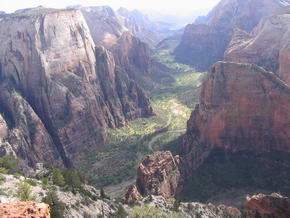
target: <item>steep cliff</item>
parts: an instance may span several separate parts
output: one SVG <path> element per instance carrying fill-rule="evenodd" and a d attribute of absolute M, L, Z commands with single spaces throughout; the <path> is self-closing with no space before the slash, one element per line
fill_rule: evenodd
<path fill-rule="evenodd" d="M 265 153 L 275 151 L 290 152 L 289 139 L 290 130 L 288 126 L 290 115 L 288 108 L 290 101 L 290 88 L 274 74 L 256 66 L 257 65 L 219 62 L 210 69 L 207 77 L 203 84 L 200 99 L 200 103 L 195 109 L 187 125 L 187 131 L 184 140 L 183 148 L 182 152 L 190 170 L 197 169 L 203 162 L 214 148 L 221 148 L 233 152 L 244 151 L 246 150 Z"/>
<path fill-rule="evenodd" d="M 136 81 L 138 85 L 148 91 L 152 90 L 161 83 L 165 81 L 169 83 L 173 82 L 173 78 L 167 73 L 170 70 L 165 66 L 157 62 L 153 59 L 152 52 L 148 44 L 142 41 L 138 34 L 126 27 L 124 23 L 125 18 L 117 14 L 109 7 L 104 6 L 102 7 L 81 7 L 82 14 L 83 13 L 93 38 L 96 45 L 104 46 L 112 52 L 115 61 L 118 68 L 121 69 L 128 73 L 128 77 Z M 142 21 L 133 21 L 138 23 L 138 25 L 142 25 Z"/>
<path fill-rule="evenodd" d="M 268 18 L 262 20 L 255 30 L 249 34 L 237 29 L 232 40 L 229 47 L 225 53 L 225 60 L 229 61 L 249 63 L 254 63 L 276 73 L 284 80 L 288 83 L 290 82 L 290 72 L 289 68 L 290 58 L 290 40 L 289 42 L 290 34 L 289 30 L 290 24 L 290 19 L 289 8 L 285 8 L 287 9 L 282 10 L 277 14 Z"/>
<path fill-rule="evenodd" d="M 208 69 L 208 67 L 217 61 L 223 60 L 223 55 L 229 44 L 234 30 L 236 27 L 248 32 L 252 30 L 259 22 L 263 17 L 271 15 L 277 10 L 290 4 L 290 1 L 281 1 L 267 0 L 263 1 L 257 0 L 223 0 L 209 13 L 206 24 L 192 24 L 187 26 L 180 44 L 175 51 L 175 57 L 177 61 L 195 66 L 198 71 L 204 71 Z"/>
<path fill-rule="evenodd" d="M 91 37 L 89 30 L 81 12 L 76 10 L 65 10 L 59 11 L 47 9 L 38 10 L 6 17 L 0 21 L 0 62 L 1 92 L 0 96 L 1 112 L 9 128 L 8 134 L 4 140 L 17 155 L 27 160 L 28 164 L 33 165 L 37 162 L 46 162 L 68 166 L 72 165 L 82 158 L 83 154 L 97 150 L 103 146 L 104 137 L 103 132 L 104 128 L 110 127 L 115 128 L 123 125 L 129 120 L 142 116 L 148 116 L 152 114 L 149 100 L 135 82 L 128 78 L 127 74 L 116 67 L 113 56 L 106 50 L 102 48 L 95 49 L 95 45 Z"/>
<path fill-rule="evenodd" d="M 97 6 L 95 7 L 82 7 L 80 8 L 82 12 L 90 30 L 93 39 L 95 43 L 96 44 L 104 46 L 107 48 L 111 47 L 112 45 L 116 43 L 116 42 L 124 32 L 128 31 L 128 30 L 122 23 L 122 18 L 116 13 L 115 13 L 113 9 L 107 6 Z"/>

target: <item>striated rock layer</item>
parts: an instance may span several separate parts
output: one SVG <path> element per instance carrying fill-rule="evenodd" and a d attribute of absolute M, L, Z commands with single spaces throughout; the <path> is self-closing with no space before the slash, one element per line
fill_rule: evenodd
<path fill-rule="evenodd" d="M 257 152 L 266 152 L 277 151 L 290 152 L 289 140 L 290 132 L 289 125 L 290 113 L 288 109 L 290 105 L 290 88 L 273 73 L 264 70 L 255 65 L 249 64 L 243 64 L 219 62 L 210 69 L 207 77 L 203 84 L 200 99 L 200 103 L 195 109 L 187 125 L 187 131 L 184 140 L 182 151 L 183 158 L 190 172 L 197 169 L 203 162 L 214 148 L 220 148 L 234 152 L 243 151 L 247 150 Z"/>
<path fill-rule="evenodd" d="M 249 34 L 237 29 L 232 40 L 229 47 L 225 53 L 225 60 L 235 62 L 254 63 L 276 73 L 284 80 L 289 84 L 290 82 L 290 46 L 290 34 L 289 30 L 290 24 L 290 16 L 289 11 L 290 8 L 285 8 L 287 9 L 282 10 L 275 15 L 268 18 L 262 20 L 255 30 Z"/>
<path fill-rule="evenodd" d="M 224 53 L 230 42 L 234 29 L 238 28 L 248 32 L 252 30 L 259 22 L 263 17 L 271 15 L 277 10 L 290 4 L 290 1 L 263 0 L 265 1 L 257 0 L 222 0 L 208 15 L 206 23 L 188 25 L 185 29 L 181 43 L 174 52 L 176 60 L 183 63 L 193 65 L 199 71 L 204 71 L 208 69 L 208 67 L 218 61 L 223 60 Z"/>
<path fill-rule="evenodd" d="M 46 162 L 57 165 L 73 166 L 85 153 L 96 151 L 104 145 L 104 138 L 103 129 L 109 127 L 113 128 L 125 125 L 127 121 L 142 116 L 148 116 L 153 114 L 149 100 L 146 95 L 133 80 L 129 78 L 127 73 L 117 68 L 113 56 L 104 48 L 96 48 L 81 12 L 76 10 L 54 11 L 46 10 L 6 17 L 0 20 L 0 101 L 2 118 L 1 131 L 5 144 L 1 146 L 6 153 L 11 151 L 26 161 L 30 166 L 38 162 Z"/>
<path fill-rule="evenodd" d="M 150 194 L 155 195 L 161 195 L 167 198 L 174 197 L 177 191 L 180 178 L 180 170 L 179 172 L 180 161 L 179 156 L 174 156 L 168 151 L 166 152 L 157 152 L 154 154 L 146 157 L 138 167 L 137 172 L 136 186 L 131 187 L 125 197 L 127 201 L 128 200 L 139 200 L 141 199 L 140 195 L 146 195 Z"/>
<path fill-rule="evenodd" d="M 22 218 L 37 217 L 46 218 L 50 218 L 50 209 L 49 205 L 43 203 L 25 202 L 17 202 L 13 203 L 0 203 L 0 216 L 3 218 L 15 218 L 13 217 Z"/>

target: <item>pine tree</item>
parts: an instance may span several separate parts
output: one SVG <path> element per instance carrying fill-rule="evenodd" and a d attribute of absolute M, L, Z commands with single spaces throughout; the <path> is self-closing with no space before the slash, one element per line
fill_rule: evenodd
<path fill-rule="evenodd" d="M 63 218 L 64 216 L 65 204 L 59 200 L 59 199 L 55 191 L 56 190 L 50 190 L 48 191 L 46 197 L 42 199 L 42 203 L 43 202 L 50 205 L 51 211 L 51 217 L 56 218 Z"/>
<path fill-rule="evenodd" d="M 100 196 L 102 199 L 107 198 L 107 197 L 103 188 L 101 188 L 100 192 Z"/>
<path fill-rule="evenodd" d="M 63 172 L 63 176 L 66 184 L 73 190 L 71 191 L 74 191 L 79 188 L 80 188 L 82 183 L 81 182 L 80 174 L 75 170 L 67 170 Z"/>
<path fill-rule="evenodd" d="M 64 186 L 65 185 L 65 181 L 60 169 L 56 168 L 54 168 L 52 172 L 52 178 L 53 184 L 60 186 Z"/>

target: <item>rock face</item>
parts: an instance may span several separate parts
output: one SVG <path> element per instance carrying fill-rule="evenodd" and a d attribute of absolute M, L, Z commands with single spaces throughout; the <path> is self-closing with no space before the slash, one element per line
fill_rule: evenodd
<path fill-rule="evenodd" d="M 196 107 L 189 120 L 183 146 L 182 152 L 184 160 L 187 164 L 186 169 L 194 170 L 199 167 L 208 156 L 213 148 L 220 148 L 234 152 L 248 150 L 258 152 L 266 152 L 277 151 L 290 152 L 289 141 L 290 130 L 288 126 L 290 115 L 288 108 L 290 105 L 290 88 L 273 73 L 268 72 L 263 69 L 251 64 L 242 64 L 222 62 L 218 62 L 209 71 L 207 78 L 203 84 L 200 99 L 200 104 Z"/>
<path fill-rule="evenodd" d="M 4 18 L 0 21 L 0 84 L 1 88 L 0 99 L 1 106 L 0 111 L 9 128 L 9 132 L 5 142 L 10 144 L 15 153 L 27 161 L 30 166 L 38 162 L 47 162 L 60 165 L 70 166 L 77 162 L 85 153 L 96 151 L 103 146 L 104 139 L 103 130 L 108 127 L 114 128 L 124 125 L 129 120 L 142 116 L 150 116 L 153 112 L 148 98 L 133 80 L 129 79 L 127 73 L 116 67 L 113 56 L 104 48 L 95 49 L 95 45 L 91 37 L 87 26 L 81 12 L 76 10 L 69 10 L 57 11 L 45 9 L 39 11 L 21 14 Z M 5 124 L 1 124 L 2 134 L 5 133 Z"/>
<path fill-rule="evenodd" d="M 175 51 L 175 56 L 177 61 L 195 66 L 197 70 L 202 71 L 207 70 L 209 66 L 218 61 L 223 60 L 224 53 L 230 42 L 234 29 L 237 28 L 249 32 L 256 26 L 263 17 L 268 16 L 278 9 L 284 7 L 290 3 L 289 1 L 281 1 L 267 0 L 263 1 L 257 0 L 222 0 L 209 14 L 207 18 L 205 19 L 207 22 L 203 24 L 196 24 L 188 25 L 185 30 L 182 41 Z"/>
<path fill-rule="evenodd" d="M 289 199 L 278 194 L 274 194 L 268 195 L 259 194 L 249 198 L 247 202 L 245 204 L 245 217 L 250 218 L 254 218 L 258 217 L 263 218 L 273 217 L 278 218 L 286 218 L 290 217 L 290 201 Z"/>
<path fill-rule="evenodd" d="M 143 199 L 142 195 L 140 193 L 135 185 L 134 185 L 130 187 L 129 188 L 125 196 L 125 200 L 129 202 L 135 201 L 139 201 Z"/>
<path fill-rule="evenodd" d="M 151 49 L 138 34 L 125 26 L 124 20 L 128 19 L 117 14 L 110 7 L 89 7 L 85 8 L 80 8 L 87 22 L 94 41 L 96 45 L 104 46 L 112 52 L 115 61 L 118 68 L 123 70 L 129 75 L 127 76 L 137 82 L 140 86 L 146 90 L 152 90 L 158 83 L 162 83 L 164 81 L 169 82 L 173 82 L 173 79 L 167 73 L 169 69 L 153 60 Z M 142 21 L 136 20 L 136 25 L 141 25 Z M 125 16 L 124 8 L 121 14 Z M 141 34 L 146 30 L 140 30 Z M 128 12 L 126 16 L 129 16 L 130 12 Z M 149 34 L 153 36 L 153 33 Z"/>
<path fill-rule="evenodd" d="M 81 7 L 81 10 L 85 18 L 91 33 L 93 39 L 95 43 L 96 44 L 104 46 L 109 49 L 121 36 L 124 32 L 128 31 L 128 30 L 122 23 L 122 18 L 116 13 L 115 13 L 113 9 L 107 6 L 98 6 L 96 7 Z"/>
<path fill-rule="evenodd" d="M 268 18 L 262 20 L 255 30 L 249 34 L 239 30 L 236 31 L 228 49 L 225 54 L 225 60 L 229 61 L 249 63 L 254 63 L 265 68 L 266 69 L 276 73 L 285 81 L 289 84 L 290 82 L 290 64 L 289 66 L 290 60 L 290 39 L 289 41 L 290 35 L 289 29 L 290 25 L 290 20 L 289 7 L 277 14 Z"/>
<path fill-rule="evenodd" d="M 148 17 L 141 12 L 137 10 L 129 11 L 125 8 L 121 8 L 116 12 L 123 17 L 123 23 L 133 34 L 135 36 L 152 47 L 156 46 L 164 37 L 159 33 L 163 30 L 164 31 L 161 26 L 156 23 L 152 22 Z"/>
<path fill-rule="evenodd" d="M 156 152 L 154 155 L 148 156 L 145 158 L 139 166 L 137 172 L 137 176 L 136 185 L 138 192 L 142 195 L 146 195 L 150 194 L 155 195 L 161 195 L 167 198 L 175 196 L 177 189 L 180 177 L 180 173 L 179 169 L 180 161 L 179 156 L 174 156 L 169 152 Z M 129 190 L 125 199 L 130 200 L 135 198 L 140 195 L 135 193 L 137 193 L 135 186 Z"/>
<path fill-rule="evenodd" d="M 0 203 L 0 216 L 4 218 L 23 217 L 35 217 L 50 218 L 50 210 L 49 205 L 43 203 L 25 202 L 16 202 L 14 203 Z"/>

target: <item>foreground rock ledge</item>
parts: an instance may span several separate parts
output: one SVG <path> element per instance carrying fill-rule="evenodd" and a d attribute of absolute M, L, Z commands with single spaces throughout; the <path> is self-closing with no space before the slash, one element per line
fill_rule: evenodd
<path fill-rule="evenodd" d="M 164 196 L 166 198 L 170 198 L 175 196 L 178 187 L 180 176 L 179 165 L 180 167 L 180 160 L 179 156 L 173 156 L 171 152 L 167 151 L 163 152 L 157 152 L 152 155 L 147 156 L 140 164 L 137 170 L 137 176 L 136 185 L 130 188 L 125 196 L 126 200 L 139 200 L 142 198 L 141 195 L 148 195 L 148 194 Z"/>
<path fill-rule="evenodd" d="M 3 218 L 14 218 L 12 217 L 23 218 L 35 217 L 44 218 L 50 218 L 50 206 L 44 203 L 26 202 L 15 202 L 13 203 L 0 203 L 0 217 Z"/>
<path fill-rule="evenodd" d="M 278 194 L 274 193 L 275 194 L 267 195 L 261 194 L 255 195 L 249 198 L 245 205 L 246 213 L 245 211 L 246 215 L 245 217 L 249 218 L 253 218 L 257 217 L 264 218 L 272 217 L 279 218 L 286 218 L 290 217 L 290 202 L 289 198 L 284 197 Z"/>

